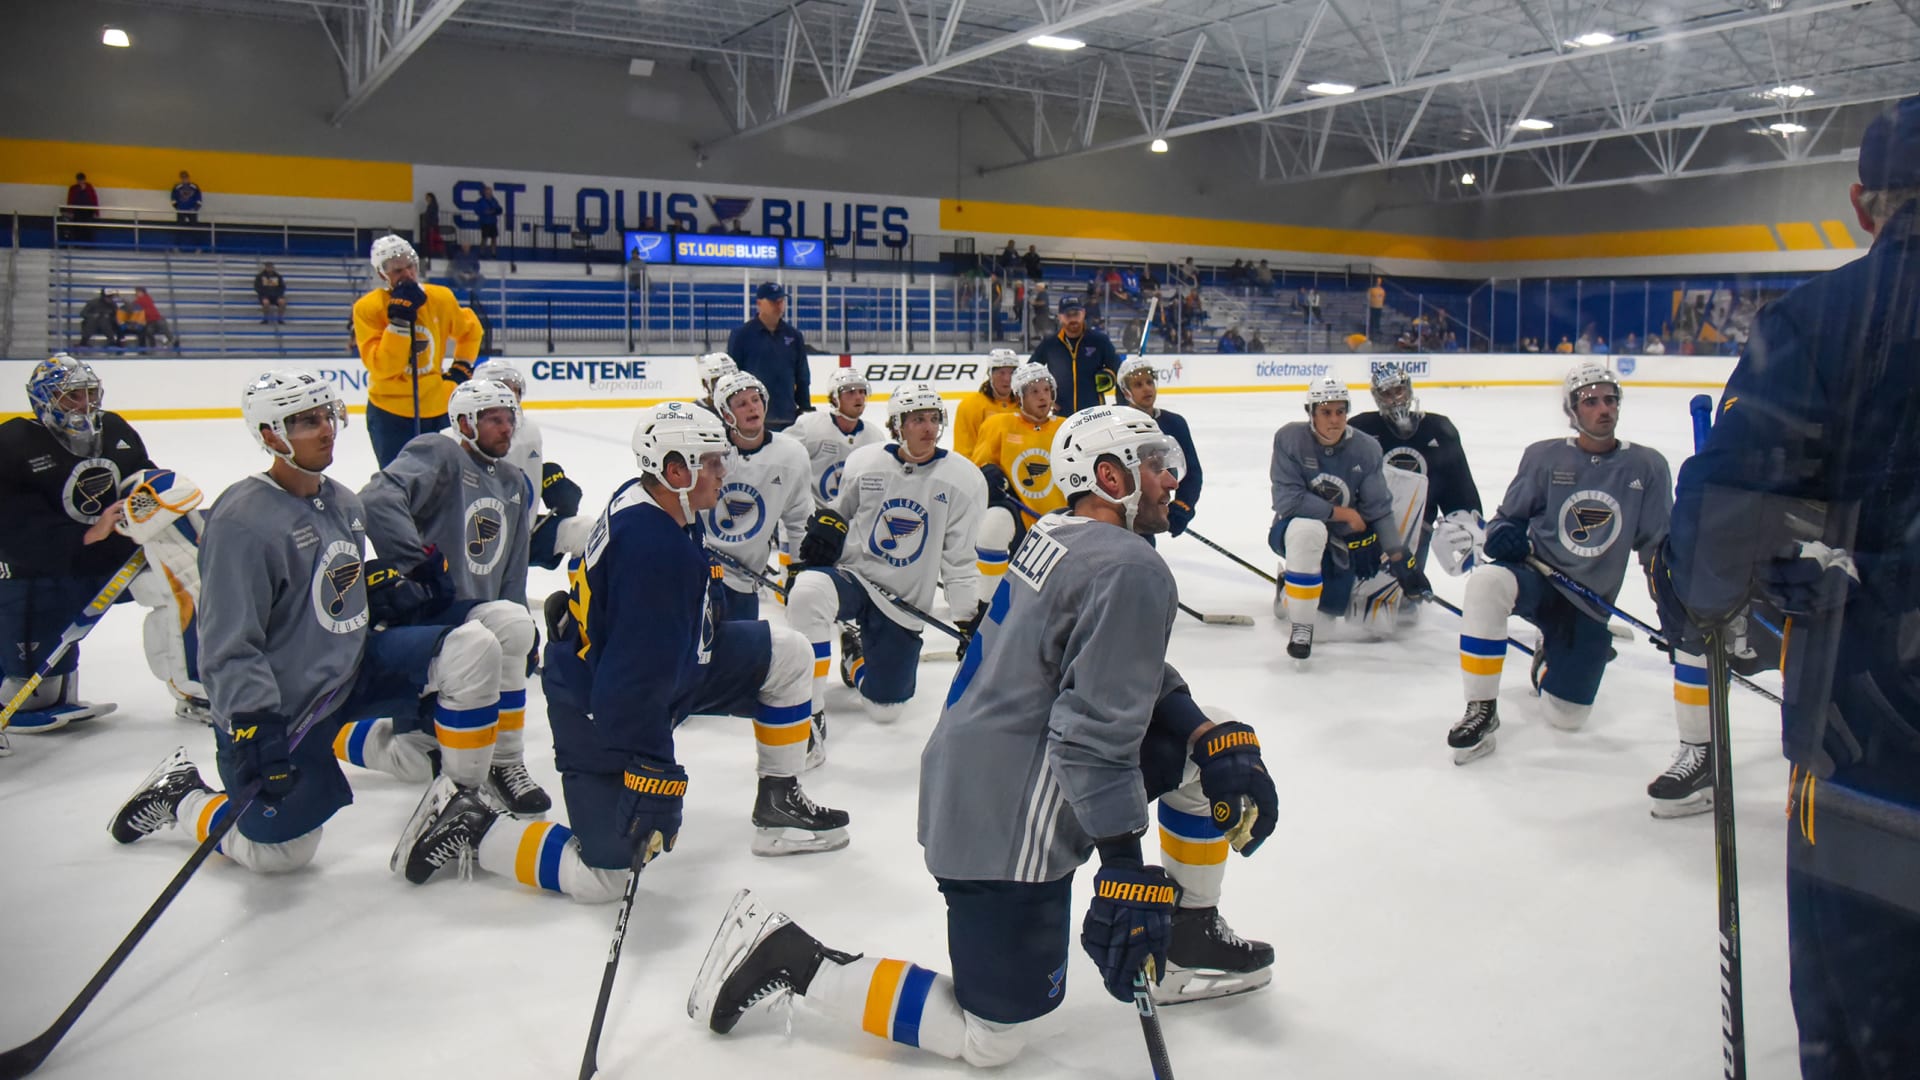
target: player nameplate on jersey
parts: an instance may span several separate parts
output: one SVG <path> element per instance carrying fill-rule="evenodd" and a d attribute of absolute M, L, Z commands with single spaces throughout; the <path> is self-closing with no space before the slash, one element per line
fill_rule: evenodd
<path fill-rule="evenodd" d="M 1008 572 L 1038 593 L 1067 548 L 1037 526 L 1028 535 L 1015 554 L 1008 567 Z"/>
<path fill-rule="evenodd" d="M 1550 483 L 1554 485 L 1564 485 L 1571 486 L 1577 482 L 1576 474 L 1571 470 L 1551 470 Z"/>
<path fill-rule="evenodd" d="M 879 492 L 885 490 L 886 480 L 884 476 L 872 474 L 867 474 L 860 477 L 859 487 L 862 492 Z"/>

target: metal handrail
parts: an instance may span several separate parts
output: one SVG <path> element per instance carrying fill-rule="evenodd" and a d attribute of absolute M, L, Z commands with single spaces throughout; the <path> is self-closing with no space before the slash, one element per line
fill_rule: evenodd
<path fill-rule="evenodd" d="M 201 215 L 196 223 L 181 223 L 177 221 L 178 210 L 131 206 L 92 206 L 62 204 L 55 208 L 67 222 L 95 226 L 141 223 L 143 216 L 154 224 L 179 225 L 185 226 L 214 224 L 291 227 L 295 222 L 309 222 L 311 228 L 343 228 L 349 230 L 375 227 L 361 224 L 350 218 L 328 215 L 314 215 L 285 213 L 264 215 Z M 104 214 L 108 213 L 130 215 L 131 221 L 100 218 L 77 222 L 67 215 L 76 210 Z"/>

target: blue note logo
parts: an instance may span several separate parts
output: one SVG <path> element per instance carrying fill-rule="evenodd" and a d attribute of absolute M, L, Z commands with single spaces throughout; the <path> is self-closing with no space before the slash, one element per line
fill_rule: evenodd
<path fill-rule="evenodd" d="M 750 540 L 759 534 L 766 524 L 767 516 L 764 499 L 756 489 L 744 483 L 730 483 L 721 489 L 715 507 L 706 513 L 707 529 L 719 540 L 730 543 L 740 543 Z"/>
<path fill-rule="evenodd" d="M 1429 474 L 1428 464 L 1424 456 L 1417 450 L 1409 446 L 1400 446 L 1387 451 L 1384 456 L 1384 462 L 1387 466 L 1415 473 L 1424 476 Z"/>
<path fill-rule="evenodd" d="M 904 567 L 914 562 L 924 550 L 929 529 L 927 512 L 920 504 L 910 498 L 896 498 L 883 503 L 871 527 L 868 543 L 870 552 L 895 567 Z"/>
<path fill-rule="evenodd" d="M 1352 491 L 1348 484 L 1339 476 L 1323 472 L 1315 476 L 1308 485 L 1310 491 L 1335 506 L 1352 506 Z"/>
<path fill-rule="evenodd" d="M 71 468 L 64 486 L 62 504 L 68 516 L 78 523 L 90 525 L 97 522 L 102 513 L 117 499 L 121 477 L 117 464 L 106 458 L 90 458 L 78 462 Z"/>
<path fill-rule="evenodd" d="M 838 496 L 845 468 L 845 461 L 835 461 L 824 470 L 817 481 L 815 494 L 822 502 L 831 502 Z"/>
<path fill-rule="evenodd" d="M 474 575 L 487 575 L 500 563 L 506 546 L 504 540 L 507 519 L 506 506 L 497 498 L 488 496 L 473 500 L 468 506 L 463 532 L 464 550 L 467 570 Z"/>
<path fill-rule="evenodd" d="M 316 560 L 310 591 L 312 609 L 319 624 L 330 633 L 342 635 L 357 631 L 368 625 L 369 619 L 365 588 L 362 582 L 364 568 L 359 543 L 347 540 L 337 540 L 330 543 Z"/>
<path fill-rule="evenodd" d="M 792 241 L 791 247 L 795 260 L 800 261 L 808 259 L 818 247 L 817 242 L 809 241 Z"/>
<path fill-rule="evenodd" d="M 1562 503 L 1558 517 L 1558 537 L 1562 546 L 1574 555 L 1587 558 L 1595 558 L 1605 553 L 1619 537 L 1621 530 L 1621 506 L 1611 494 L 1597 489 L 1583 489 L 1570 494 Z"/>

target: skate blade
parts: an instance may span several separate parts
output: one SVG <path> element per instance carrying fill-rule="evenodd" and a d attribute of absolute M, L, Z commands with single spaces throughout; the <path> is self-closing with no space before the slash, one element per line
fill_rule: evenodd
<path fill-rule="evenodd" d="M 1455 766 L 1464 765 L 1492 753 L 1496 747 L 1494 734 L 1490 733 L 1474 746 L 1454 749 L 1453 757 Z"/>
<path fill-rule="evenodd" d="M 1656 819 L 1667 820 L 1688 817 L 1710 812 L 1714 807 L 1712 792 L 1709 788 L 1680 799 L 1674 800 L 1654 799 L 1650 810 L 1651 816 Z"/>
<path fill-rule="evenodd" d="M 774 857 L 839 850 L 848 846 L 850 841 L 846 828 L 840 828 L 815 832 L 797 828 L 775 827 L 757 827 L 751 847 L 752 853 L 759 856 Z"/>
<path fill-rule="evenodd" d="M 735 896 L 717 929 L 689 994 L 687 1005 L 688 1017 L 703 1023 L 710 1023 L 714 1000 L 727 975 L 749 951 L 768 934 L 791 920 L 782 912 L 765 910 L 753 897 L 750 890 L 742 889 Z"/>
<path fill-rule="evenodd" d="M 404 829 L 390 859 L 390 871 L 403 874 L 407 855 L 431 822 L 447 804 L 457 791 L 457 787 L 450 778 L 443 775 L 430 782 Z"/>
<path fill-rule="evenodd" d="M 184 746 L 176 748 L 140 781 L 116 807 L 109 821 L 109 830 L 110 834 L 121 812 L 132 799 L 148 788 L 163 776 L 176 769 L 191 763 Z"/>
<path fill-rule="evenodd" d="M 1156 1005 L 1176 1005 L 1242 994 L 1268 986 L 1272 979 L 1271 967 L 1249 972 L 1233 972 L 1201 968 L 1183 968 L 1170 964 L 1164 979 L 1151 989 L 1151 996 Z"/>

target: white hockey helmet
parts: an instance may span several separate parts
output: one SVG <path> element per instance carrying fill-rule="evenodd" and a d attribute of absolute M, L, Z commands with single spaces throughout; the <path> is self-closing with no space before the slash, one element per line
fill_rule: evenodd
<path fill-rule="evenodd" d="M 937 390 L 929 382 L 903 383 L 894 389 L 887 403 L 887 428 L 896 438 L 900 438 L 900 423 L 908 414 L 930 410 L 936 412 L 940 419 L 940 435 L 944 435 L 947 419 L 944 404 Z"/>
<path fill-rule="evenodd" d="M 1050 452 L 1051 473 L 1071 507 L 1076 496 L 1092 493 L 1122 508 L 1127 528 L 1133 528 L 1141 493 L 1141 466 L 1164 468 L 1184 477 L 1187 465 L 1178 442 L 1161 431 L 1155 421 L 1142 411 L 1124 406 L 1102 406 L 1074 413 L 1055 433 Z M 1122 498 L 1109 495 L 1098 487 L 1095 467 L 1100 457 L 1111 456 L 1133 474 L 1133 490 Z"/>
<path fill-rule="evenodd" d="M 1584 388 L 1603 384 L 1611 387 L 1615 394 L 1623 399 L 1624 395 L 1617 376 L 1606 363 L 1590 359 L 1577 362 L 1565 377 L 1563 384 L 1562 406 L 1571 426 L 1578 432 L 1586 434 L 1580 427 L 1576 406 L 1579 393 Z"/>
<path fill-rule="evenodd" d="M 1350 396 L 1346 386 L 1337 375 L 1330 373 L 1313 380 L 1309 387 L 1308 398 L 1305 408 L 1310 416 L 1319 404 L 1336 401 L 1345 404 L 1350 404 Z"/>
<path fill-rule="evenodd" d="M 467 446 L 490 461 L 498 460 L 481 450 L 474 438 L 461 430 L 463 420 L 468 430 L 478 435 L 480 414 L 495 408 L 510 409 L 513 425 L 517 431 L 521 417 L 519 398 L 507 383 L 493 378 L 477 375 L 471 379 L 456 386 L 448 400 L 447 413 L 450 426 Z"/>
<path fill-rule="evenodd" d="M 721 378 L 713 387 L 712 399 L 715 410 L 728 428 L 739 430 L 730 405 L 731 399 L 742 392 L 749 391 L 757 392 L 760 396 L 764 415 L 769 403 L 769 397 L 764 383 L 751 373 L 737 371 Z"/>
<path fill-rule="evenodd" d="M 1017 352 L 1008 348 L 998 348 L 991 350 L 989 356 L 989 371 L 1004 368 L 1018 368 L 1023 363 Z"/>
<path fill-rule="evenodd" d="M 715 352 L 702 355 L 696 358 L 698 376 L 704 391 L 711 397 L 715 385 L 720 379 L 738 372 L 739 368 L 731 356 L 724 352 Z"/>
<path fill-rule="evenodd" d="M 1014 401 L 1024 405 L 1024 392 L 1027 387 L 1043 381 L 1058 394 L 1057 382 L 1049 369 L 1044 363 L 1026 362 L 1019 366 L 1012 377 L 1010 390 Z"/>
<path fill-rule="evenodd" d="M 694 404 L 676 401 L 656 405 L 637 422 L 631 442 L 637 465 L 643 477 L 652 479 L 677 495 L 683 512 L 683 522 L 692 523 L 694 514 L 687 495 L 698 481 L 699 474 L 711 459 L 723 458 L 730 448 L 725 428 L 713 414 Z M 682 460 L 693 475 L 686 487 L 675 487 L 666 480 L 665 469 L 675 455 Z"/>
<path fill-rule="evenodd" d="M 102 428 L 104 391 L 101 380 L 89 364 L 62 351 L 36 365 L 26 381 L 26 390 L 35 418 L 71 451 L 82 456 L 95 456 Z M 76 391 L 83 391 L 84 408 L 76 409 L 64 406 L 61 400 Z"/>
<path fill-rule="evenodd" d="M 1378 412 L 1402 438 L 1409 437 L 1421 419 L 1422 411 L 1413 393 L 1413 381 L 1403 365 L 1398 363 L 1385 363 L 1375 366 L 1371 381 L 1371 394 Z"/>
<path fill-rule="evenodd" d="M 1158 372 L 1149 358 L 1145 356 L 1134 356 L 1123 361 L 1116 373 L 1115 380 L 1117 386 L 1125 395 L 1129 382 L 1136 376 L 1144 374 L 1152 378 L 1157 382 Z"/>
<path fill-rule="evenodd" d="M 400 236 L 389 233 L 374 240 L 371 247 L 370 261 L 376 276 L 383 285 L 389 284 L 387 266 L 395 259 L 403 259 L 412 264 L 417 274 L 419 269 L 419 261 L 417 253 L 410 243 Z"/>
<path fill-rule="evenodd" d="M 864 393 L 871 393 L 870 384 L 857 369 L 850 367 L 835 368 L 828 382 L 827 397 L 829 401 L 837 409 L 839 405 L 839 395 L 845 390 L 858 390 Z"/>
<path fill-rule="evenodd" d="M 262 427 L 271 432 L 290 448 L 291 443 L 285 423 L 289 417 L 320 407 L 327 407 L 332 421 L 341 430 L 349 425 L 345 405 L 332 385 L 315 373 L 299 369 L 274 369 L 262 374 L 246 387 L 242 396 L 243 418 L 256 441 L 261 447 L 297 470 L 310 475 L 322 474 L 300 467 L 295 463 L 290 449 L 284 452 L 273 449 L 265 440 Z"/>
<path fill-rule="evenodd" d="M 524 399 L 527 387 L 526 375 L 510 361 L 502 358 L 494 358 L 488 360 L 476 369 L 474 378 L 490 379 L 503 383 L 513 390 L 517 398 Z"/>

